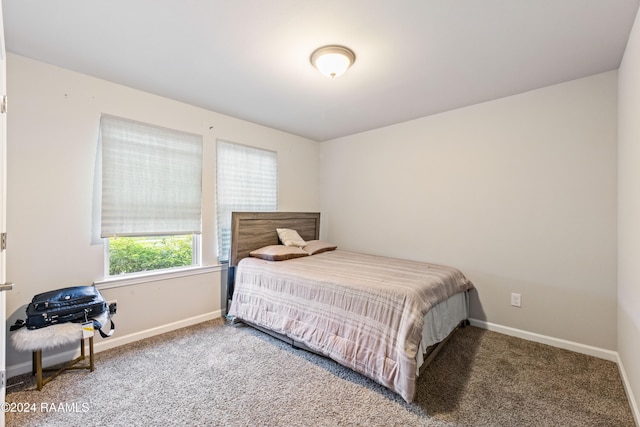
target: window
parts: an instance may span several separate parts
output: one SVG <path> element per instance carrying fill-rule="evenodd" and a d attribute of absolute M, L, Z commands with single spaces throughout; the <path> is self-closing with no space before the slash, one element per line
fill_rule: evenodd
<path fill-rule="evenodd" d="M 217 207 L 218 257 L 221 262 L 228 261 L 231 236 L 231 213 L 235 211 L 252 212 L 277 210 L 277 154 L 274 152 L 222 141 L 217 141 L 217 188 L 216 193 Z"/>
<path fill-rule="evenodd" d="M 101 237 L 107 239 L 108 276 L 186 266 L 199 263 L 199 238 L 201 227 L 202 136 L 195 135 L 111 116 L 103 115 L 100 122 L 101 184 Z"/>
<path fill-rule="evenodd" d="M 108 250 L 109 268 L 108 276 L 112 276 L 188 266 L 199 264 L 197 257 L 199 253 L 198 249 L 199 240 L 196 235 L 172 235 L 168 236 L 119 237 L 107 239 Z"/>

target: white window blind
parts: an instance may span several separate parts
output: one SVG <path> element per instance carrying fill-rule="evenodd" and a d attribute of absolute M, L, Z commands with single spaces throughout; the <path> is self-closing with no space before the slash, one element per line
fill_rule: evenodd
<path fill-rule="evenodd" d="M 233 211 L 244 212 L 277 211 L 277 152 L 269 151 L 217 140 L 217 212 L 218 252 L 220 261 L 228 261 L 231 236 L 231 215 Z"/>
<path fill-rule="evenodd" d="M 102 115 L 100 126 L 100 141 L 102 153 L 102 186 L 101 237 L 185 234 L 199 234 L 201 229 L 202 145 L 202 136 L 182 132 L 110 116 Z"/>

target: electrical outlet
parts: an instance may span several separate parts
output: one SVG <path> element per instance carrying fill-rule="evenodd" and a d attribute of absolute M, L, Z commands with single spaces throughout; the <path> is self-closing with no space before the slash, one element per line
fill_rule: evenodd
<path fill-rule="evenodd" d="M 112 300 L 107 302 L 108 307 L 110 314 L 116 314 L 117 310 L 117 300 Z"/>
<path fill-rule="evenodd" d="M 521 294 L 517 293 L 511 293 L 511 305 L 517 307 L 521 307 Z"/>

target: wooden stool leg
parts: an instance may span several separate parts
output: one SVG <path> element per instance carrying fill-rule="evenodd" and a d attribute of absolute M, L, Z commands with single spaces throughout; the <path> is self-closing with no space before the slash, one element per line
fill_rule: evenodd
<path fill-rule="evenodd" d="M 89 338 L 90 359 L 90 372 L 93 372 L 94 370 L 94 341 L 93 336 Z"/>
<path fill-rule="evenodd" d="M 37 390 L 42 390 L 43 385 L 42 364 L 42 350 L 38 350 L 34 353 L 36 368 Z"/>

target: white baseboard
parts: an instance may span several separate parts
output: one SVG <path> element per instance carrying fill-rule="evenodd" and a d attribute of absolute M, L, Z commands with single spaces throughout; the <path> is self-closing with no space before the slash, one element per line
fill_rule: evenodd
<path fill-rule="evenodd" d="M 624 386 L 631 408 L 635 421 L 636 425 L 640 427 L 640 409 L 638 406 L 637 401 L 630 386 L 627 375 L 622 362 L 618 356 L 617 363 L 618 367 Z"/>
<path fill-rule="evenodd" d="M 469 319 L 471 325 L 484 329 L 523 339 L 530 341 L 537 342 L 555 347 L 573 351 L 611 361 L 618 362 L 618 356 L 617 352 L 587 345 L 534 333 L 475 319 Z"/>
<path fill-rule="evenodd" d="M 182 320 L 168 324 L 124 336 L 111 337 L 108 339 L 102 340 L 95 344 L 94 351 L 98 352 L 134 342 L 150 337 L 207 321 L 222 317 L 223 313 L 222 310 L 217 310 L 212 312 Z"/>
<path fill-rule="evenodd" d="M 164 333 L 218 318 L 223 315 L 223 310 L 217 310 L 212 312 L 156 327 L 146 330 L 123 336 L 117 336 L 95 342 L 94 347 L 94 353 L 96 353 L 124 345 Z M 80 348 L 76 350 L 72 350 L 43 357 L 43 366 L 52 366 L 65 363 L 80 355 Z M 32 372 L 32 362 L 29 361 L 14 365 L 7 366 L 7 377 L 10 378 L 14 376 Z"/>

